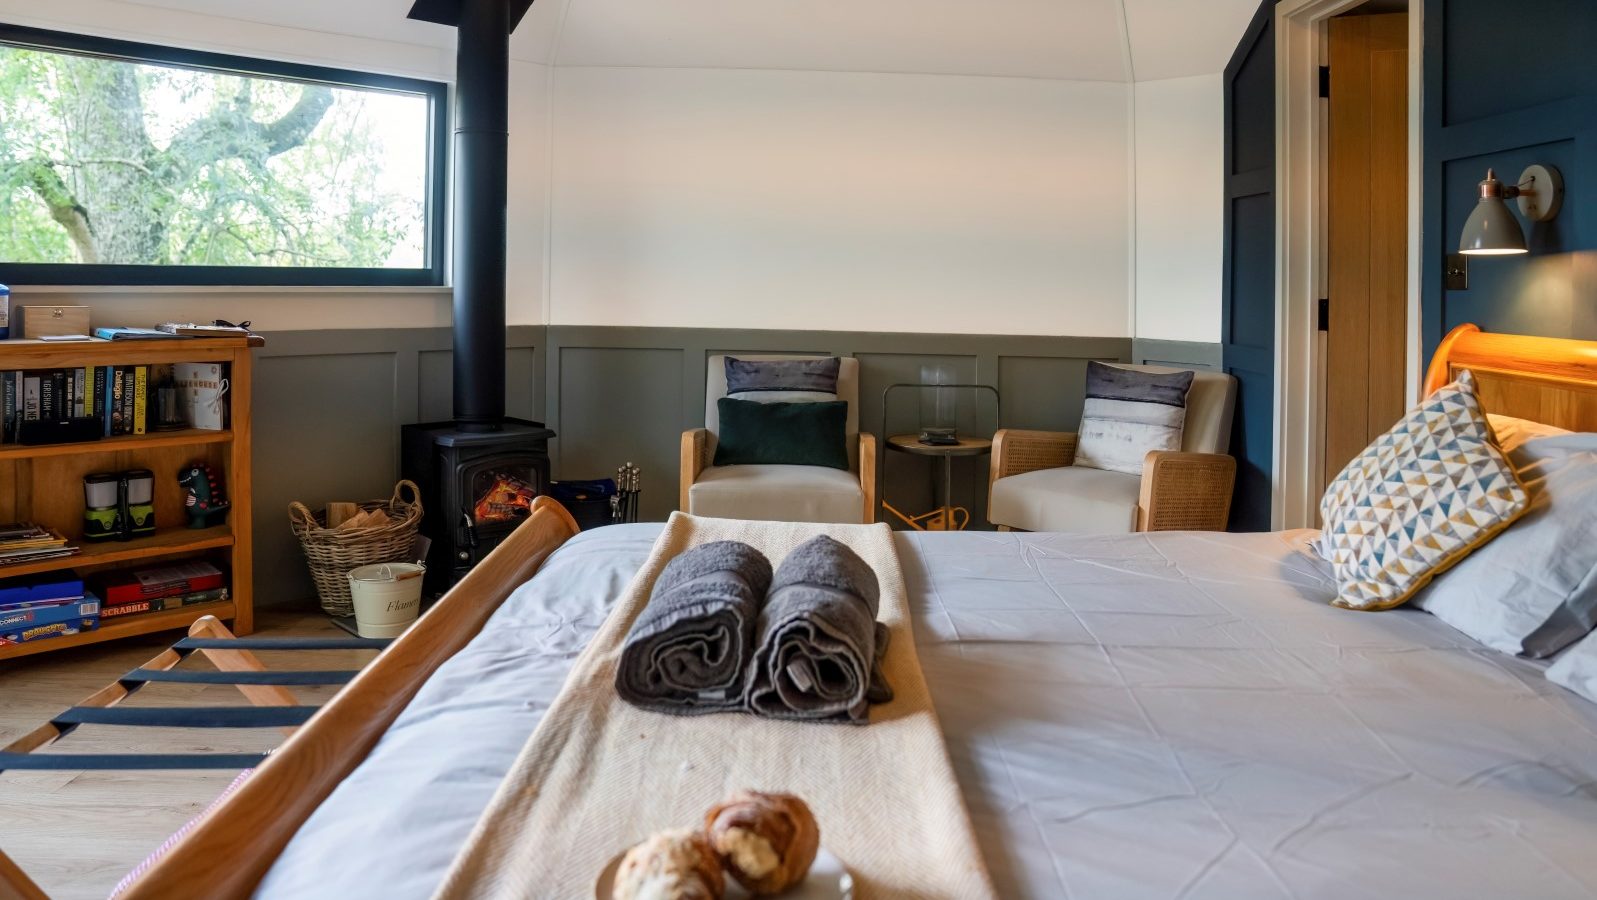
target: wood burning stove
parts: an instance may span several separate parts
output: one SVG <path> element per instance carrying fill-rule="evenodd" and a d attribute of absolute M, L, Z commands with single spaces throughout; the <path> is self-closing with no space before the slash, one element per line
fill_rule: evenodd
<path fill-rule="evenodd" d="M 451 422 L 404 426 L 402 430 L 402 470 L 405 476 L 421 485 L 426 513 L 420 531 L 433 542 L 428 556 L 428 590 L 444 591 L 480 561 L 530 513 L 531 499 L 549 492 L 550 462 L 546 444 L 555 434 L 538 423 L 506 418 L 498 431 L 468 431 Z"/>
<path fill-rule="evenodd" d="M 421 485 L 426 512 L 421 531 L 434 541 L 428 556 L 430 588 L 447 589 L 518 525 L 533 497 L 547 492 L 550 476 L 547 442 L 555 434 L 538 423 L 505 417 L 506 284 L 509 36 L 531 6 L 532 0 L 416 0 L 409 18 L 458 27 L 455 95 L 453 249 L 453 421 L 403 427 L 401 468 L 405 476 Z"/>

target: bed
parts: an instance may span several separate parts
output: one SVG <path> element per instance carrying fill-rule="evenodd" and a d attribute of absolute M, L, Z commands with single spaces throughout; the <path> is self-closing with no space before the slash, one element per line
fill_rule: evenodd
<path fill-rule="evenodd" d="M 1538 666 L 1479 647 L 1422 611 L 1366 616 L 1330 608 L 1335 585 L 1304 544 L 1315 532 L 1245 535 L 1169 533 L 1126 537 L 964 533 L 900 535 L 898 547 L 914 605 L 918 650 L 989 869 L 1001 897 L 1311 896 L 1334 888 L 1341 897 L 1410 894 L 1584 896 L 1597 892 L 1597 863 L 1577 838 L 1597 836 L 1597 707 L 1543 680 Z M 259 896 L 270 898 L 429 897 L 612 599 L 646 558 L 660 525 L 605 528 L 574 537 L 495 614 L 484 633 L 439 669 L 362 764 L 307 821 L 263 880 Z"/>
<path fill-rule="evenodd" d="M 1313 531 L 1244 535 L 1173 533 L 1100 537 L 1035 534 L 903 534 L 898 539 L 920 657 L 959 783 L 1000 897 L 1593 896 L 1597 882 L 1597 707 L 1543 679 L 1541 665 L 1483 648 L 1419 609 L 1361 614 L 1329 607 L 1334 588 L 1327 567 L 1306 548 Z M 619 526 L 580 535 L 561 510 L 545 502 L 519 532 L 357 679 L 129 889 L 128 896 L 428 897 L 611 602 L 647 554 L 658 526 Z M 1431 387 L 1462 367 L 1474 371 L 1486 408 L 1578 430 L 1597 430 L 1597 345 L 1483 334 L 1467 327 L 1448 336 L 1431 367 Z"/>

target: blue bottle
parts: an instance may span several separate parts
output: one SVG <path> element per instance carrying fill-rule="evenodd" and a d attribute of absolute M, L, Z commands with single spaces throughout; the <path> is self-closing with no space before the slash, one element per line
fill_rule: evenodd
<path fill-rule="evenodd" d="M 10 335 L 9 320 L 10 290 L 8 286 L 0 283 L 0 340 L 9 339 Z"/>

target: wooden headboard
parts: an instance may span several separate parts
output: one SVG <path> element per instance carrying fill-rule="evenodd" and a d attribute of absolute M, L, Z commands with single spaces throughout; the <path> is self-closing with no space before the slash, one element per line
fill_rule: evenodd
<path fill-rule="evenodd" d="M 1426 397 L 1455 378 L 1460 370 L 1469 370 L 1474 377 L 1481 402 L 1486 412 L 1517 417 L 1574 431 L 1597 432 L 1597 342 L 1487 333 L 1471 323 L 1454 328 L 1441 342 L 1427 372 L 1424 389 Z"/>

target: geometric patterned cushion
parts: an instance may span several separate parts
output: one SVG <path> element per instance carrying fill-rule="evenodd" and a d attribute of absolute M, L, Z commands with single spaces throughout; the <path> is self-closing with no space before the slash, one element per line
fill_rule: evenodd
<path fill-rule="evenodd" d="M 1360 611 L 1398 607 L 1426 583 L 1504 529 L 1528 509 L 1528 495 L 1499 446 L 1476 397 L 1472 377 L 1466 370 L 1457 380 L 1428 397 L 1348 464 L 1327 490 L 1320 503 L 1324 526 L 1320 547 L 1334 567 L 1340 593 L 1333 604 Z"/>

